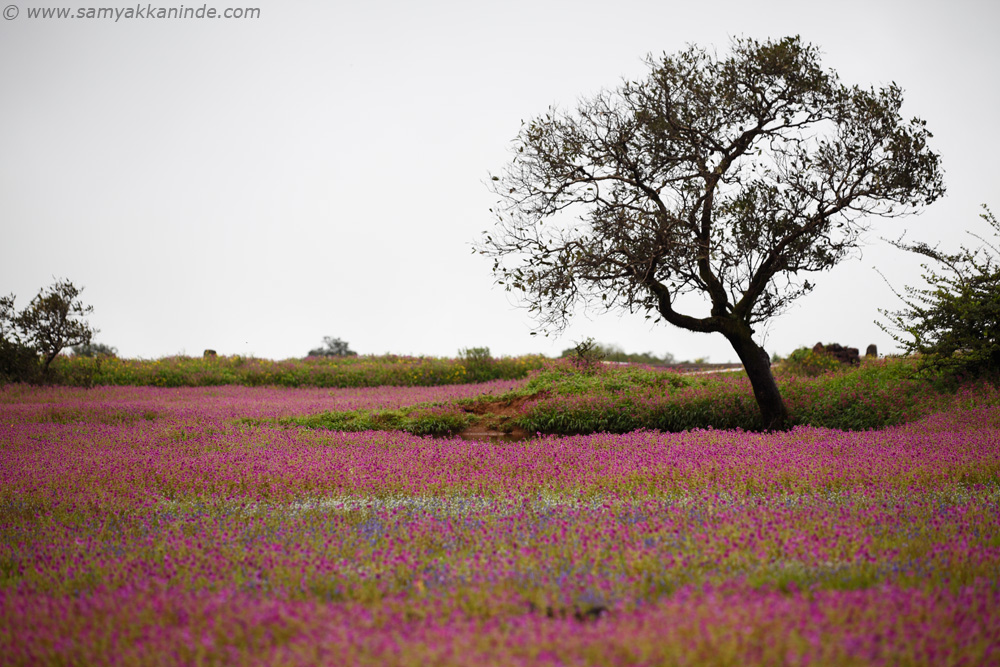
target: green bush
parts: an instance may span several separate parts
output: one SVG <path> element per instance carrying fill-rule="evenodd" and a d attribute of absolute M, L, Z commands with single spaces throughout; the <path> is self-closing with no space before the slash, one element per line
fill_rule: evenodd
<path fill-rule="evenodd" d="M 833 371 L 842 370 L 845 365 L 831 355 L 825 352 L 819 352 L 807 347 L 803 347 L 795 350 L 784 360 L 779 363 L 775 369 L 776 375 L 786 375 L 803 377 L 815 377 Z"/>
<path fill-rule="evenodd" d="M 71 348 L 75 356 L 86 357 L 116 357 L 118 352 L 114 347 L 101 343 L 91 342 L 79 345 L 76 345 Z"/>
<path fill-rule="evenodd" d="M 910 421 L 930 412 L 941 397 L 931 381 L 919 374 L 917 364 L 907 359 L 864 360 L 860 367 L 840 373 L 831 373 L 814 378 L 786 377 L 778 381 L 793 423 L 846 430 L 865 430 L 882 428 Z"/>
<path fill-rule="evenodd" d="M 299 425 L 304 427 L 353 432 L 375 430 L 400 430 L 416 435 L 442 436 L 457 433 L 469 426 L 474 417 L 453 406 L 426 406 L 400 410 L 350 411 L 344 412 L 332 411 L 309 416 L 284 419 L 282 423 Z"/>
<path fill-rule="evenodd" d="M 1000 249 L 983 240 L 983 245 L 974 250 L 962 246 L 958 253 L 948 254 L 922 243 L 909 245 L 897 243 L 897 247 L 924 256 L 935 262 L 936 269 L 924 264 L 922 277 L 929 287 L 921 290 L 907 285 L 904 296 L 899 295 L 906 307 L 902 310 L 893 312 L 879 311 L 890 319 L 890 325 L 880 324 L 907 352 L 921 354 L 921 367 L 931 375 L 951 377 L 960 380 L 967 377 L 987 377 L 996 382 L 1000 377 Z M 985 213 L 979 216 L 989 224 L 995 237 L 1000 241 L 1000 223 L 984 204 Z"/>
<path fill-rule="evenodd" d="M 497 379 L 495 367 L 495 362 L 491 355 L 488 347 L 474 347 L 472 348 L 466 348 L 459 351 L 459 362 L 465 370 L 466 380 L 470 382 L 482 382 Z"/>
<path fill-rule="evenodd" d="M 41 380 L 41 366 L 38 354 L 33 348 L 23 345 L 15 341 L 0 337 L 0 384 L 18 382 L 35 384 Z"/>

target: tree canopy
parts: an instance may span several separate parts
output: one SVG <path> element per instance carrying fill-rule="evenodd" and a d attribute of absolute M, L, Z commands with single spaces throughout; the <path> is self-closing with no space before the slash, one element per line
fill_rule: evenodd
<path fill-rule="evenodd" d="M 308 356 L 313 357 L 338 357 L 355 356 L 358 354 L 349 348 L 349 343 L 338 338 L 334 338 L 329 336 L 323 336 L 323 347 L 312 349 L 308 352 Z"/>
<path fill-rule="evenodd" d="M 60 279 L 47 289 L 41 289 L 24 310 L 17 314 L 14 307 L 15 299 L 14 294 L 0 298 L 0 337 L 4 342 L 4 349 L 13 354 L 23 355 L 28 350 L 32 356 L 39 353 L 42 358 L 42 376 L 47 375 L 50 364 L 63 349 L 70 346 L 89 345 L 93 336 L 97 331 L 83 318 L 93 312 L 93 307 L 85 305 L 78 297 L 82 290 L 68 280 Z"/>
<path fill-rule="evenodd" d="M 688 330 L 725 335 L 745 365 L 768 428 L 782 427 L 786 414 L 765 353 L 753 339 L 754 326 L 782 312 L 795 299 L 812 290 L 807 274 L 829 269 L 851 253 L 873 217 L 896 217 L 935 200 L 945 192 L 938 156 L 927 147 L 931 135 L 922 119 L 901 117 L 902 90 L 894 83 L 875 90 L 843 85 L 835 73 L 821 68 L 819 48 L 790 37 L 775 41 L 736 39 L 725 58 L 693 45 L 674 55 L 647 58 L 650 75 L 580 101 L 574 112 L 553 109 L 523 124 L 514 144 L 512 162 L 490 182 L 498 196 L 495 228 L 486 232 L 477 249 L 493 259 L 497 281 L 518 294 L 546 330 L 561 330 L 579 302 L 638 312 Z M 691 292 L 702 296 L 708 309 L 693 311 L 677 299 Z"/>

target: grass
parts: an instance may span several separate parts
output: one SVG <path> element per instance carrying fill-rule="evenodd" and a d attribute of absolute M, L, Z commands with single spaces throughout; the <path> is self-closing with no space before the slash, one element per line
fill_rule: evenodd
<path fill-rule="evenodd" d="M 761 430 L 759 411 L 745 373 L 689 375 L 641 366 L 598 366 L 584 373 L 565 362 L 550 362 L 532 373 L 524 384 L 499 395 L 457 399 L 453 402 L 422 404 L 395 411 L 331 412 L 291 418 L 286 421 L 313 428 L 354 431 L 399 429 L 415 434 L 447 435 L 472 426 L 494 430 L 520 429 L 525 432 L 569 435 L 591 433 L 626 433 L 640 429 L 676 432 L 700 428 Z M 948 401 L 955 394 L 921 375 L 913 362 L 903 359 L 867 360 L 859 367 L 827 372 L 818 376 L 778 375 L 778 383 L 789 409 L 791 424 L 847 430 L 877 429 L 909 422 L 928 414 L 940 401 Z M 982 385 L 981 391 L 990 393 L 989 385 Z"/>

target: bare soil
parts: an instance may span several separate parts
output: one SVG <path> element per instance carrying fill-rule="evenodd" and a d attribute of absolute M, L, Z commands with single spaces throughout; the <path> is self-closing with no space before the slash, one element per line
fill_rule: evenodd
<path fill-rule="evenodd" d="M 474 415 L 478 417 L 471 425 L 457 434 L 464 439 L 485 439 L 505 437 L 512 439 L 522 439 L 531 436 L 528 432 L 512 423 L 520 415 L 524 405 L 528 402 L 547 397 L 549 392 L 540 392 L 529 396 L 519 397 L 495 401 L 482 400 L 462 407 L 463 411 Z"/>

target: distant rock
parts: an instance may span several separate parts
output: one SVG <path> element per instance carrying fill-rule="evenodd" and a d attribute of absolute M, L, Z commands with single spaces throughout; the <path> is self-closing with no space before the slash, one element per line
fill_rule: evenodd
<path fill-rule="evenodd" d="M 877 358 L 878 356 L 877 346 L 874 344 L 870 344 L 866 350 L 865 357 L 872 357 Z"/>
<path fill-rule="evenodd" d="M 858 348 L 845 347 L 835 343 L 825 345 L 818 343 L 813 347 L 813 351 L 819 353 L 825 353 L 833 357 L 842 363 L 850 365 L 860 365 L 860 356 Z"/>
<path fill-rule="evenodd" d="M 212 349 L 205 349 L 203 353 L 203 357 L 206 358 L 213 358 L 217 357 L 217 353 L 216 350 Z"/>

